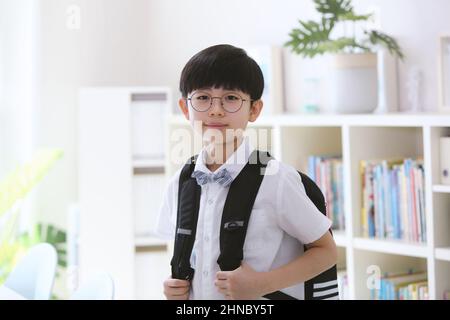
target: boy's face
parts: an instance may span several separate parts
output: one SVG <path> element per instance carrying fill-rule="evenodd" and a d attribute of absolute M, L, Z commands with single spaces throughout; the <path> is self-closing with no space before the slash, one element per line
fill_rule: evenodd
<path fill-rule="evenodd" d="M 234 141 L 236 137 L 240 137 L 245 129 L 249 121 L 254 122 L 258 117 L 262 109 L 263 104 L 261 100 L 251 102 L 250 96 L 240 91 L 232 90 L 227 90 L 220 88 L 202 88 L 189 93 L 187 99 L 183 98 L 179 99 L 179 106 L 187 120 L 189 120 L 196 131 L 202 135 L 204 141 L 213 142 L 219 144 Z M 214 141 L 211 141 L 213 136 Z"/>

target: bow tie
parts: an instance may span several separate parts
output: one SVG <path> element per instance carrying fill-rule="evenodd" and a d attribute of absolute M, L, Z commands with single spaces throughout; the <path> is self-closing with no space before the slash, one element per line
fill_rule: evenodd
<path fill-rule="evenodd" d="M 233 180 L 233 179 L 229 171 L 224 168 L 225 169 L 223 169 L 216 173 L 206 173 L 202 171 L 197 170 L 192 173 L 191 177 L 196 178 L 197 182 L 199 185 L 203 185 L 209 182 L 216 182 L 225 187 L 229 186 Z"/>

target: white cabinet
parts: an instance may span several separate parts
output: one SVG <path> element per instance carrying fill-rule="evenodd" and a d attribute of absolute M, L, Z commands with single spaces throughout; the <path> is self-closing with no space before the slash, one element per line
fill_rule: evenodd
<path fill-rule="evenodd" d="M 167 249 L 167 244 L 153 238 L 151 233 L 157 212 L 162 200 L 162 193 L 165 187 L 164 153 L 165 129 L 164 123 L 171 106 L 171 94 L 168 88 L 143 87 L 131 88 L 85 88 L 80 90 L 78 135 L 80 224 L 79 229 L 79 268 L 81 281 L 90 274 L 99 271 L 110 273 L 116 284 L 116 299 L 132 299 L 137 297 L 136 283 L 140 283 L 146 272 L 153 275 L 151 282 L 155 287 L 163 280 L 155 278 L 153 263 L 162 259 Z M 145 254 L 147 258 L 141 258 L 139 254 Z M 148 298 L 158 296 L 151 293 Z"/>

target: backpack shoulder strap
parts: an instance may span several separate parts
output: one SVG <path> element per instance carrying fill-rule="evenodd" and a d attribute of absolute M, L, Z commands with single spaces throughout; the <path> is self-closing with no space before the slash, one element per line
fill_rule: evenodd
<path fill-rule="evenodd" d="M 304 283 L 305 289 L 305 300 L 337 299 L 339 294 L 338 292 L 337 275 L 337 266 L 335 265 Z M 308 197 L 322 214 L 326 215 L 326 202 L 323 193 L 314 181 L 305 174 L 299 171 L 298 171 L 300 175 Z M 308 250 L 306 246 L 304 246 L 304 251 Z M 332 235 L 331 227 L 329 231 Z"/>
<path fill-rule="evenodd" d="M 298 172 L 301 177 L 302 182 L 305 188 L 306 193 L 309 199 L 314 203 L 317 208 L 322 214 L 326 215 L 326 204 L 324 196 L 320 189 L 317 185 L 310 177 L 303 173 L 299 171 Z"/>
<path fill-rule="evenodd" d="M 256 197 L 265 174 L 265 170 L 269 161 L 274 159 L 268 152 L 255 150 L 250 156 L 249 160 L 239 174 L 233 181 L 231 185 L 226 199 L 222 216 L 220 232 L 220 254 L 217 261 L 221 270 L 226 271 L 234 270 L 240 266 L 243 259 L 243 249 L 249 221 Z M 268 299 L 283 300 L 295 300 L 297 299 L 280 291 L 277 291 L 263 296 Z"/>
<path fill-rule="evenodd" d="M 262 181 L 264 176 L 264 172 L 268 162 L 272 157 L 267 153 L 256 150 L 250 155 L 249 160 L 236 178 L 232 182 L 225 202 L 221 221 L 220 234 L 220 254 L 217 261 L 222 271 L 230 271 L 239 267 L 243 258 L 243 248 L 252 209 Z"/>
<path fill-rule="evenodd" d="M 177 220 L 175 234 L 174 252 L 171 262 L 172 278 L 188 280 L 192 280 L 194 274 L 194 270 L 190 264 L 190 258 L 195 239 L 201 192 L 201 187 L 197 184 L 196 179 L 191 177 L 191 175 L 195 167 L 195 163 L 198 155 L 190 158 L 181 171 L 180 176 L 178 193 Z"/>

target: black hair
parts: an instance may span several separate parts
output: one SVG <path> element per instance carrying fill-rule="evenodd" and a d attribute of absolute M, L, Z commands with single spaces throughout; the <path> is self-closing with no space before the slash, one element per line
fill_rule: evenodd
<path fill-rule="evenodd" d="M 222 44 L 209 47 L 197 53 L 189 60 L 183 69 L 181 75 L 179 88 L 183 97 L 186 98 L 189 93 L 197 89 L 210 87 L 217 88 L 223 88 L 226 90 L 239 90 L 250 95 L 252 100 L 257 100 L 261 98 L 264 87 L 264 80 L 262 72 L 255 60 L 248 56 L 245 50 L 226 44 Z"/>

